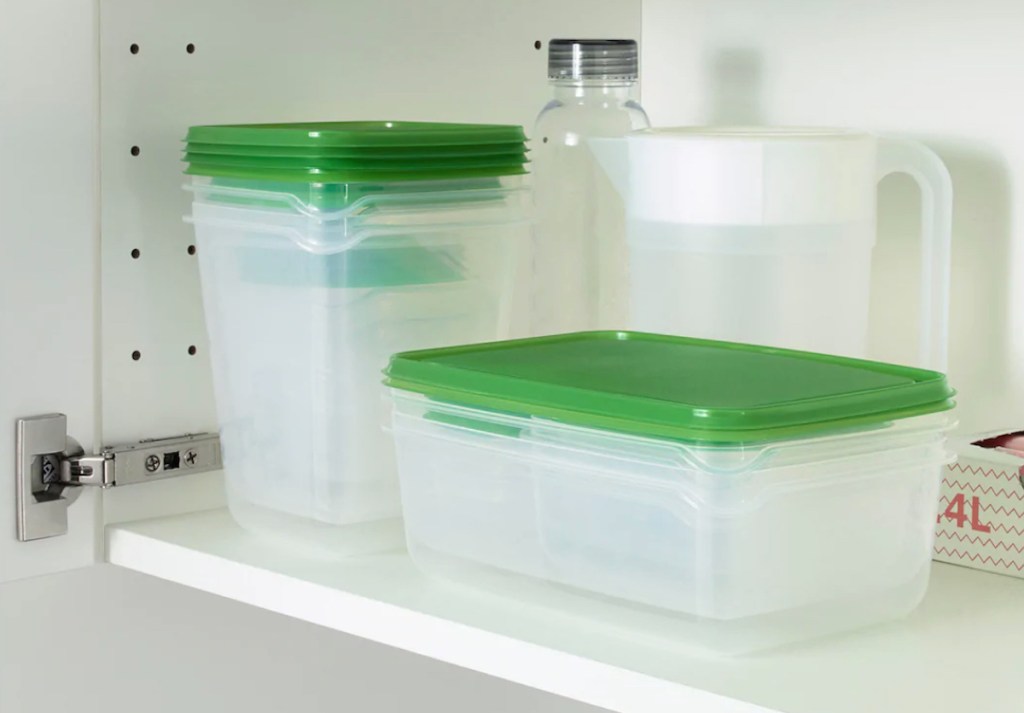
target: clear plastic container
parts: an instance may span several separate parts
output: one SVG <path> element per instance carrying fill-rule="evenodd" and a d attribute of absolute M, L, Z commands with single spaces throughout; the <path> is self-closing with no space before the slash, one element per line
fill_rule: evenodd
<path fill-rule="evenodd" d="M 390 354 L 406 349 L 497 339 L 507 335 L 515 255 L 529 235 L 527 190 L 520 175 L 503 177 L 385 185 L 283 184 L 237 179 L 194 177 L 191 221 L 195 226 L 230 509 L 242 526 L 333 555 L 401 544 L 399 495 L 390 437 L 381 429 L 386 418 L 379 375 Z"/>
<path fill-rule="evenodd" d="M 408 545 L 412 557 L 425 571 L 505 590 L 538 592 L 526 598 L 546 606 L 558 601 L 572 615 L 581 610 L 594 622 L 726 654 L 753 651 L 899 617 L 916 607 L 927 587 L 942 469 L 952 458 L 945 444 L 954 392 L 940 373 L 896 365 L 747 345 L 629 332 L 593 332 L 411 352 L 393 356 L 386 373 L 394 404 L 393 424 Z M 533 587 L 513 583 L 526 575 Z"/>
<path fill-rule="evenodd" d="M 652 608 L 644 611 L 607 602 L 599 609 L 604 625 L 628 627 L 633 635 L 652 635 L 718 653 L 733 654 L 768 648 L 904 616 L 919 603 L 927 587 L 941 470 L 951 459 L 943 441 L 951 420 L 945 415 L 924 416 L 881 428 L 808 440 L 784 441 L 753 449 L 705 448 L 464 408 L 395 390 L 394 431 L 409 552 L 423 570 L 476 584 L 494 579 L 493 568 Z"/>

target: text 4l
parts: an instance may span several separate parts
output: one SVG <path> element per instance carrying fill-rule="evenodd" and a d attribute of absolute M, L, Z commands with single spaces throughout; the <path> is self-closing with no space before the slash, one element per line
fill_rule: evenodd
<path fill-rule="evenodd" d="M 943 518 L 955 521 L 957 528 L 963 528 L 967 523 L 973 531 L 986 533 L 991 532 L 990 526 L 980 522 L 980 506 L 979 497 L 975 496 L 970 498 L 969 505 L 970 515 L 966 513 L 968 509 L 967 498 L 961 493 L 955 496 L 949 503 L 945 511 L 937 517 L 937 524 L 941 523 Z"/>

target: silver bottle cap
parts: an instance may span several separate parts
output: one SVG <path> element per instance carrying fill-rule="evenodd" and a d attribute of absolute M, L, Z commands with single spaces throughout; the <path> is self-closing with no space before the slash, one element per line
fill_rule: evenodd
<path fill-rule="evenodd" d="M 621 39 L 551 39 L 548 46 L 548 78 L 555 80 L 614 79 L 633 80 L 638 79 L 638 51 L 636 41 Z"/>

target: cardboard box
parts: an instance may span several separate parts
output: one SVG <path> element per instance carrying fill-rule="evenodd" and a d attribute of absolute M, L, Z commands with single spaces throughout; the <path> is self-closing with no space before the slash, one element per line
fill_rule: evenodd
<path fill-rule="evenodd" d="M 1024 450 L 1011 450 L 1024 445 L 1024 432 L 1002 431 L 979 436 L 958 447 L 958 461 L 948 466 L 944 473 L 936 532 L 934 560 L 1024 578 Z"/>

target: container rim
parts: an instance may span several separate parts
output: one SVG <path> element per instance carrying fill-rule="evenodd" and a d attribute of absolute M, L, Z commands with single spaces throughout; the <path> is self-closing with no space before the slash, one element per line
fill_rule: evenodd
<path fill-rule="evenodd" d="M 848 429 L 954 409 L 955 392 L 940 372 L 865 360 L 769 347 L 636 332 L 588 332 L 406 352 L 394 355 L 385 371 L 385 385 L 443 401 L 615 431 L 708 444 L 755 443 Z"/>

